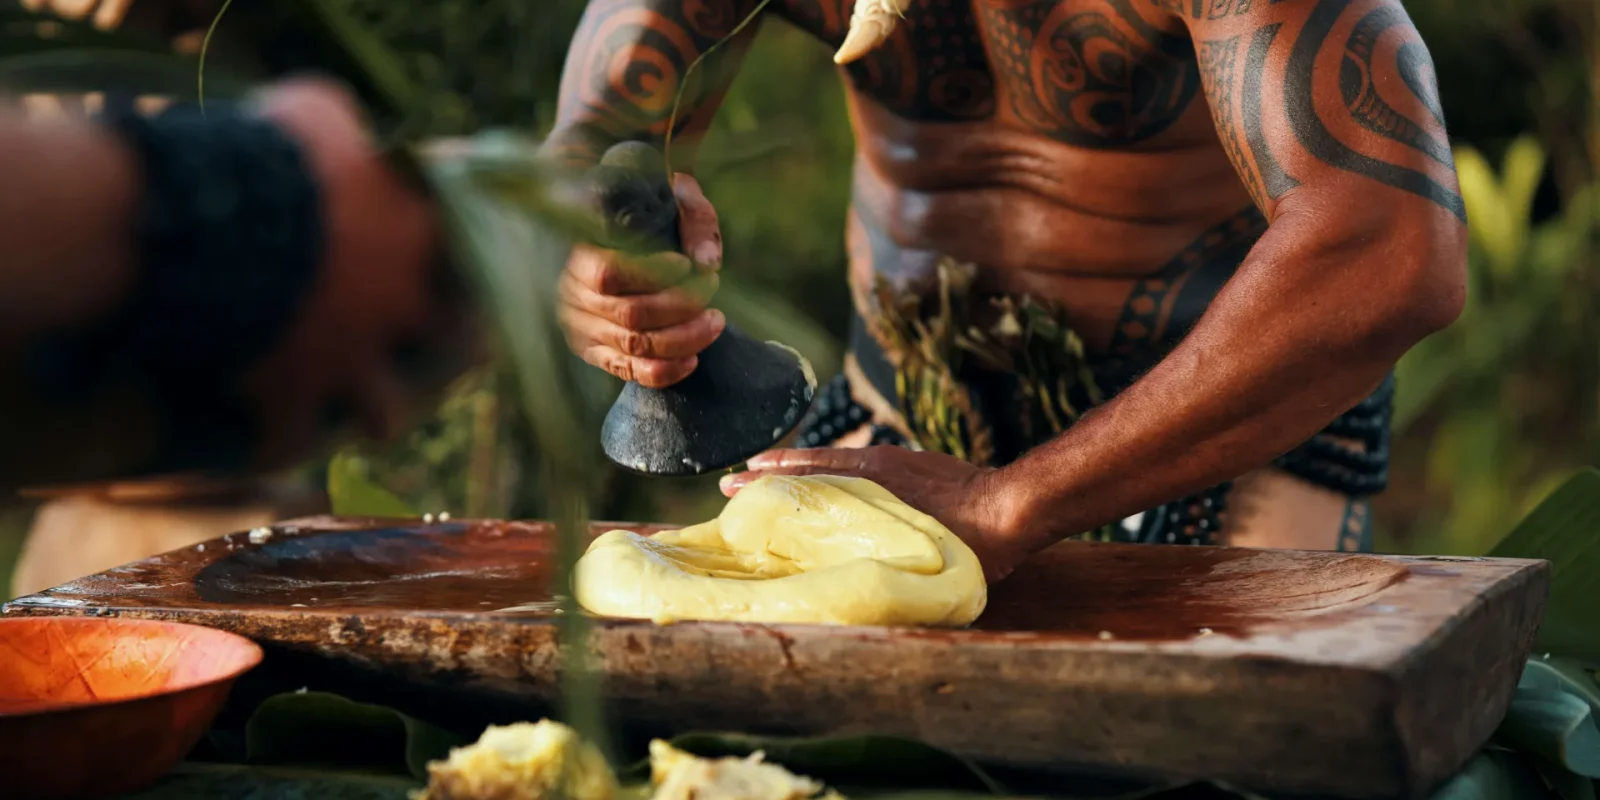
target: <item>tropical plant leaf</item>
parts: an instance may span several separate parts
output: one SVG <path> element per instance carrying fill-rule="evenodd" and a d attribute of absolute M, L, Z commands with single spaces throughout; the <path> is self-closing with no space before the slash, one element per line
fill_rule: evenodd
<path fill-rule="evenodd" d="M 1541 559 L 1551 562 L 1551 588 L 1544 619 L 1535 645 L 1538 650 L 1591 662 L 1600 661 L 1600 544 L 1600 471 L 1592 467 L 1581 470 L 1555 491 L 1488 553 L 1493 557 Z"/>
<path fill-rule="evenodd" d="M 1480 152 L 1471 147 L 1462 146 L 1455 150 L 1455 160 L 1458 179 L 1470 223 L 1469 234 L 1488 257 L 1492 273 L 1498 276 L 1506 274 L 1514 269 L 1521 245 L 1504 190 L 1493 168 Z"/>
<path fill-rule="evenodd" d="M 703 757 L 743 757 L 761 750 L 767 760 L 794 772 L 840 787 L 893 787 L 899 790 L 927 787 L 954 791 L 965 790 L 1002 795 L 1006 789 L 974 763 L 915 739 L 870 735 L 816 738 L 767 737 L 736 733 L 703 732 L 680 735 L 669 741 L 675 748 Z M 647 760 L 629 770 L 629 774 L 648 774 Z"/>
<path fill-rule="evenodd" d="M 1561 691 L 1573 694 L 1588 703 L 1596 714 L 1600 714 L 1600 688 L 1593 671 L 1585 668 L 1578 662 L 1569 658 L 1551 657 L 1530 659 L 1519 681 L 1518 689 Z"/>
<path fill-rule="evenodd" d="M 1433 794 L 1430 800 L 1535 800 L 1552 796 L 1534 770 L 1515 754 L 1500 750 L 1490 749 L 1481 752 L 1470 761 L 1464 769 Z"/>
<path fill-rule="evenodd" d="M 1532 206 L 1535 193 L 1543 176 L 1546 160 L 1545 150 L 1535 136 L 1525 134 L 1512 141 L 1503 160 L 1501 184 L 1508 224 L 1513 233 L 1513 240 L 1518 242 L 1518 253 L 1519 257 L 1528 238 L 1532 217 Z"/>
<path fill-rule="evenodd" d="M 1535 760 L 1532 766 L 1548 788 L 1562 800 L 1596 800 L 1596 780 L 1572 772 L 1561 767 Z"/>
<path fill-rule="evenodd" d="M 1567 691 L 1546 689 L 1519 689 L 1512 701 L 1510 709 L 1496 732 L 1496 739 L 1521 751 L 1589 778 L 1600 778 L 1600 728 L 1596 727 L 1593 709 L 1585 699 Z"/>
<path fill-rule="evenodd" d="M 413 518 L 420 515 L 394 494 L 370 481 L 365 464 L 359 457 L 346 453 L 339 453 L 330 460 L 327 477 L 327 489 L 333 513 L 340 516 Z"/>
<path fill-rule="evenodd" d="M 331 767 L 403 774 L 423 780 L 428 762 L 447 757 L 450 749 L 468 744 L 468 740 L 387 707 L 358 703 L 334 694 L 303 691 L 272 696 L 259 705 L 246 724 L 246 758 L 251 765 Z"/>
<path fill-rule="evenodd" d="M 221 797 L 230 800 L 408 800 L 411 791 L 420 788 L 419 782 L 409 777 L 366 775 L 348 772 L 258 767 L 236 765 L 190 763 L 180 765 L 151 787 L 122 797 L 117 800 L 214 800 Z"/>

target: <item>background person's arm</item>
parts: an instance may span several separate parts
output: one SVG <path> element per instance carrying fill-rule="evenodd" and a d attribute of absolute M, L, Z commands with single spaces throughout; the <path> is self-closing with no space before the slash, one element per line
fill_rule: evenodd
<path fill-rule="evenodd" d="M 1455 320 L 1465 302 L 1466 219 L 1426 50 L 1398 0 L 1211 0 L 1183 18 L 1195 40 L 1205 87 L 1222 143 L 1270 221 L 1269 229 L 1185 340 L 1146 376 L 1060 436 L 994 475 L 991 483 L 1013 528 L 1031 550 L 1261 467 L 1307 439 L 1371 392 L 1409 347 Z"/>
<path fill-rule="evenodd" d="M 154 471 L 212 467 L 188 452 L 172 452 L 172 434 L 202 427 L 190 413 L 210 414 L 210 406 L 170 412 L 136 379 L 117 379 L 73 390 L 66 395 L 46 378 L 77 362 L 58 348 L 41 357 L 39 348 L 116 320 L 139 292 L 141 244 L 136 222 L 145 199 L 145 170 L 136 149 L 117 134 L 88 120 L 37 121 L 7 113 L 0 125 L 0 352 L 0 493 L 22 485 L 140 477 Z M 402 374 L 396 355 L 401 347 L 454 346 L 446 328 L 460 315 L 440 292 L 440 234 L 428 200 L 406 185 L 373 150 L 353 99 L 339 88 L 315 81 L 274 85 L 257 102 L 257 113 L 274 123 L 298 146 L 303 169 L 316 188 L 321 234 L 310 277 L 250 363 L 241 363 L 218 397 L 237 398 L 249 419 L 247 439 L 218 446 L 242 469 L 275 468 L 310 455 L 337 431 L 327 426 L 330 410 L 338 410 L 376 436 L 395 432 L 428 389 Z M 239 335 L 242 331 L 212 331 L 203 327 L 189 332 L 203 347 L 205 337 Z M 236 264 L 214 264 L 218 271 L 239 271 Z"/>

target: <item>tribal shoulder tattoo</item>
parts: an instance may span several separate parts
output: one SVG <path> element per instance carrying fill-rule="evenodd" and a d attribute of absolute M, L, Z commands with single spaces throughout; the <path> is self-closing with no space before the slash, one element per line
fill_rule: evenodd
<path fill-rule="evenodd" d="M 1206 93 L 1222 144 L 1258 205 L 1269 212 L 1285 193 L 1327 170 L 1357 175 L 1427 200 L 1465 222 L 1465 208 L 1456 179 L 1431 59 L 1427 50 L 1398 0 L 1254 0 L 1255 13 L 1193 16 L 1200 3 L 1181 4 L 1198 41 L 1197 50 Z"/>
<path fill-rule="evenodd" d="M 1081 148 L 1105 148 L 1137 143 L 1167 130 L 1190 105 L 1200 89 L 1199 72 L 1191 39 L 1156 26 L 1136 9 L 1132 0 L 1097 0 L 1093 3 L 1061 0 L 977 0 L 1010 111 L 1022 125 Z"/>
<path fill-rule="evenodd" d="M 719 46 L 759 7 L 759 0 L 591 0 L 573 37 L 562 78 L 557 124 L 556 154 L 576 161 L 593 160 L 611 143 L 634 138 L 659 144 L 666 138 L 671 124 L 673 137 L 704 131 L 732 80 L 758 26 L 747 25 L 738 37 Z M 683 86 L 676 121 L 672 110 Z M 710 50 L 691 75 L 689 67 Z"/>

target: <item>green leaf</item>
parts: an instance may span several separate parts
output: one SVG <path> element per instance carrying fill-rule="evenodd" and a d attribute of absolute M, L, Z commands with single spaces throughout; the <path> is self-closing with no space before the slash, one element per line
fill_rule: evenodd
<path fill-rule="evenodd" d="M 365 775 L 345 772 L 194 763 L 180 765 L 151 787 L 122 797 L 117 800 L 214 800 L 221 797 L 230 800 L 408 800 L 411 791 L 420 788 L 419 782 L 411 778 Z"/>
<path fill-rule="evenodd" d="M 1559 765 L 1575 773 L 1592 778 L 1600 778 L 1600 728 L 1596 727 L 1593 709 L 1585 699 L 1569 692 L 1557 689 L 1519 689 L 1513 699 L 1509 711 L 1496 732 L 1496 739 L 1550 763 Z"/>
<path fill-rule="evenodd" d="M 1597 683 L 1593 671 L 1586 669 L 1576 660 L 1556 657 L 1530 659 L 1519 681 L 1518 689 L 1567 692 L 1576 696 L 1588 703 L 1594 713 L 1600 714 L 1600 687 Z"/>
<path fill-rule="evenodd" d="M 1507 151 L 1502 167 L 1502 190 L 1506 205 L 1505 209 L 1516 245 L 1519 258 L 1526 245 L 1532 217 L 1532 206 L 1534 195 L 1544 174 L 1546 159 L 1544 150 L 1536 137 L 1524 134 L 1513 141 Z"/>
<path fill-rule="evenodd" d="M 1481 248 L 1489 259 L 1492 273 L 1498 276 L 1509 275 L 1514 271 L 1521 246 L 1509 203 L 1493 169 L 1478 150 L 1464 146 L 1456 149 L 1455 159 L 1459 183 L 1468 215 L 1470 236 Z"/>
<path fill-rule="evenodd" d="M 1551 590 L 1535 647 L 1541 651 L 1596 662 L 1600 660 L 1600 545 L 1600 470 L 1590 467 L 1573 475 L 1491 550 L 1490 557 L 1541 559 L 1551 562 Z"/>
<path fill-rule="evenodd" d="M 1497 750 L 1484 750 L 1473 758 L 1462 771 L 1435 792 L 1430 800 L 1533 800 L 1550 795 L 1537 774 L 1515 754 Z"/>
<path fill-rule="evenodd" d="M 1551 764 L 1536 761 L 1531 765 L 1546 785 L 1562 800 L 1596 800 L 1596 781 L 1592 779 Z"/>
<path fill-rule="evenodd" d="M 450 749 L 470 742 L 447 731 L 385 707 L 358 703 L 334 694 L 304 691 L 271 696 L 258 707 L 246 724 L 246 758 L 251 765 L 310 766 L 398 773 L 424 780 L 428 761 L 446 758 Z"/>
<path fill-rule="evenodd" d="M 796 774 L 807 776 L 834 786 L 858 787 L 933 788 L 956 791 L 967 790 L 1001 795 L 1006 790 L 973 762 L 913 739 L 870 735 L 817 738 L 792 738 L 709 732 L 684 734 L 669 740 L 675 748 L 703 757 L 743 757 L 762 750 L 767 761 L 778 764 Z M 647 761 L 630 770 L 648 772 Z"/>
<path fill-rule="evenodd" d="M 403 501 L 387 490 L 371 482 L 364 461 L 354 454 L 342 453 L 335 455 L 328 464 L 327 489 L 332 508 L 332 513 L 339 516 L 412 518 L 421 516 Z"/>

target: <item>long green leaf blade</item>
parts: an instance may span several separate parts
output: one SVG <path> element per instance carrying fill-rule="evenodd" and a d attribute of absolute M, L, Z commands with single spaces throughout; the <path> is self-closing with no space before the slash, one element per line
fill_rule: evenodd
<path fill-rule="evenodd" d="M 1490 557 L 1541 559 L 1551 562 L 1551 591 L 1536 646 L 1542 651 L 1600 662 L 1600 573 L 1600 470 L 1590 467 L 1573 475 L 1491 550 Z"/>

